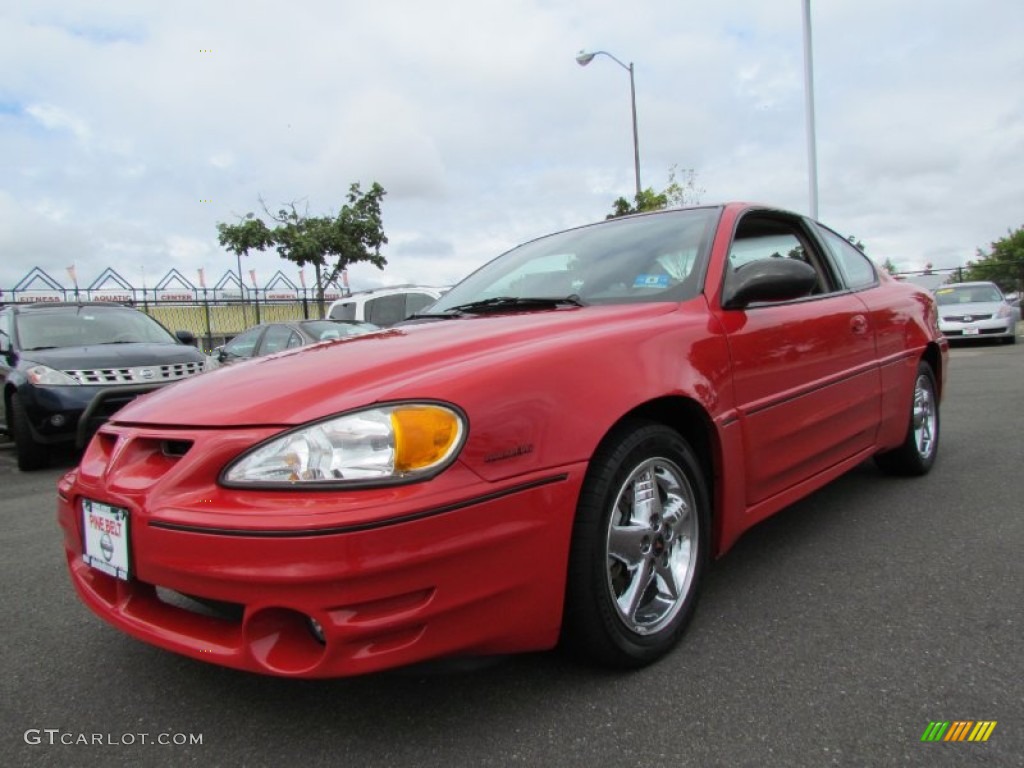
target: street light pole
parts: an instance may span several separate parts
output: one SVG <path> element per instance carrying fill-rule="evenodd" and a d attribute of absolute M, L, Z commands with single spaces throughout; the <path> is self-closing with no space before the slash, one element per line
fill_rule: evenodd
<path fill-rule="evenodd" d="M 598 55 L 606 55 L 629 73 L 630 81 L 632 125 L 633 132 L 634 162 L 636 197 L 638 204 L 641 193 L 641 188 L 639 150 L 637 117 L 635 91 L 634 63 L 630 62 L 628 66 L 610 53 L 604 51 L 586 52 L 581 50 L 576 57 L 577 63 L 581 66 L 586 66 Z"/>
<path fill-rule="evenodd" d="M 810 0 L 803 0 L 804 76 L 805 82 L 805 104 L 809 182 L 810 214 L 813 219 L 818 219 L 818 196 L 814 98 L 813 91 L 813 75 L 811 27 Z"/>
<path fill-rule="evenodd" d="M 236 252 L 240 305 L 242 309 L 242 316 L 243 326 L 242 331 L 248 325 L 247 321 L 247 317 L 245 297 L 245 290 L 241 265 L 241 252 Z"/>

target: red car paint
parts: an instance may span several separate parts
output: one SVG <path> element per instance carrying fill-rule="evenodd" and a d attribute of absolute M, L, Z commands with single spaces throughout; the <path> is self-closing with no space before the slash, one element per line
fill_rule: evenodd
<path fill-rule="evenodd" d="M 139 639 L 199 659 L 262 673 L 309 677 L 350 676 L 446 655 L 507 653 L 551 648 L 559 639 L 574 513 L 587 466 L 603 436 L 637 409 L 684 429 L 706 466 L 713 498 L 712 554 L 722 555 L 744 530 L 877 453 L 903 443 L 918 361 L 931 360 L 942 392 L 947 353 L 929 294 L 880 274 L 872 287 L 736 310 L 723 308 L 723 278 L 738 220 L 763 206 L 723 205 L 708 253 L 702 289 L 686 301 L 596 305 L 558 310 L 473 315 L 321 344 L 202 375 L 132 403 L 98 432 L 80 462 L 59 484 L 58 512 L 72 581 L 82 600 L 101 617 Z M 456 461 L 432 479 L 403 485 L 342 489 L 263 489 L 228 487 L 219 480 L 222 468 L 244 451 L 281 431 L 372 404 L 409 400 L 451 403 L 467 416 L 468 437 Z M 123 582 L 82 561 L 82 498 L 129 510 L 132 578 Z M 169 604 L 164 589 L 236 607 L 231 620 Z M 323 630 L 324 643 L 309 631 L 309 617 Z"/>

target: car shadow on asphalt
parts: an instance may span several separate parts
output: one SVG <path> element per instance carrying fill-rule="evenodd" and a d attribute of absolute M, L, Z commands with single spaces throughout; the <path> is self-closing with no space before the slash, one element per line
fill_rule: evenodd
<path fill-rule="evenodd" d="M 69 470 L 76 466 L 81 459 L 82 451 L 70 446 L 55 446 L 50 451 L 48 468 Z M 12 471 L 18 471 L 16 451 L 13 441 L 7 435 L 0 435 L 0 471 L 8 468 Z"/>

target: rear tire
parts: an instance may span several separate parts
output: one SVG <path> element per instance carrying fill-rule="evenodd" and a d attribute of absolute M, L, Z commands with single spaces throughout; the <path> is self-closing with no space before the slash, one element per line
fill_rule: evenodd
<path fill-rule="evenodd" d="M 9 424 L 16 450 L 18 468 L 23 471 L 32 471 L 46 467 L 49 462 L 49 455 L 46 446 L 37 442 L 32 435 L 29 419 L 23 403 L 17 394 L 12 394 L 10 402 Z"/>
<path fill-rule="evenodd" d="M 634 420 L 619 426 L 601 445 L 590 463 L 578 503 L 570 556 L 563 635 L 566 645 L 598 663 L 623 668 L 639 668 L 660 658 L 678 642 L 694 612 L 702 578 L 709 559 L 710 505 L 703 473 L 692 449 L 679 433 L 657 422 Z"/>
<path fill-rule="evenodd" d="M 906 437 L 903 444 L 898 448 L 875 456 L 875 462 L 880 469 L 889 474 L 909 476 L 919 476 L 929 473 L 935 461 L 939 444 L 939 404 L 935 376 L 930 365 L 922 361 L 918 365 Z"/>

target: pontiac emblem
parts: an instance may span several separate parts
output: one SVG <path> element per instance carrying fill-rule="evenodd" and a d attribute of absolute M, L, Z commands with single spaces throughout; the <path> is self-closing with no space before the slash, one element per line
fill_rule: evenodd
<path fill-rule="evenodd" d="M 111 562 L 113 555 L 113 543 L 109 533 L 103 533 L 100 540 L 100 546 L 103 557 L 107 562 Z"/>

